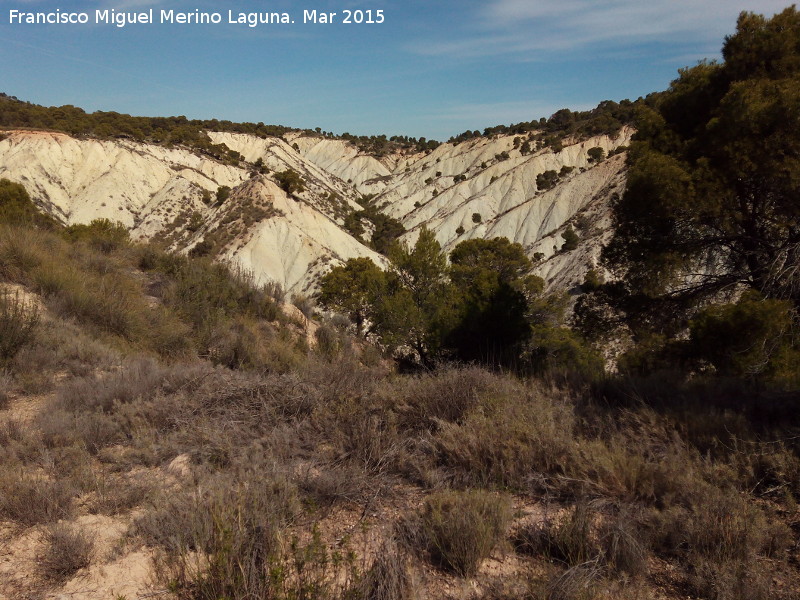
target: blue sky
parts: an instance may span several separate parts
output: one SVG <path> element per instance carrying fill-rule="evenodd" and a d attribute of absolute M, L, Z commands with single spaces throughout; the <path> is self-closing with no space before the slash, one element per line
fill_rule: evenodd
<path fill-rule="evenodd" d="M 466 130 L 548 116 L 559 108 L 586 109 L 605 99 L 635 98 L 665 88 L 682 66 L 692 65 L 702 58 L 717 58 L 725 35 L 734 32 L 737 15 L 742 9 L 771 15 L 786 7 L 790 0 L 425 0 L 244 0 L 220 1 L 115 0 L 0 0 L 0 91 L 44 105 L 72 104 L 88 110 L 113 110 L 139 115 L 176 115 L 271 123 L 359 134 L 388 133 L 444 139 Z M 287 11 L 297 20 L 294 25 L 265 25 L 254 29 L 233 25 L 135 25 L 121 29 L 108 25 L 9 25 L 9 10 L 94 12 L 98 8 L 141 10 L 148 8 L 217 11 L 227 20 L 227 11 Z M 343 9 L 384 9 L 385 24 L 313 25 L 301 23 L 304 8 L 342 13 Z"/>

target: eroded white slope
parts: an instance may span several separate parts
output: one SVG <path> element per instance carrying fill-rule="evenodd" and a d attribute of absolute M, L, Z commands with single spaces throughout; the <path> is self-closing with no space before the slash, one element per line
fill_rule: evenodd
<path fill-rule="evenodd" d="M 20 131 L 10 133 L 0 144 L 0 176 L 23 184 L 37 203 L 67 224 L 86 223 L 102 217 L 123 223 L 138 238 L 160 237 L 177 249 L 194 247 L 210 231 L 218 230 L 218 239 L 224 239 L 221 256 L 252 271 L 258 281 L 277 281 L 290 293 L 312 290 L 318 274 L 351 257 L 368 256 L 381 265 L 384 260 L 341 229 L 336 221 L 350 207 L 354 189 L 308 161 L 284 142 L 245 136 L 241 139 L 228 136 L 227 141 L 237 141 L 239 150 L 251 161 L 261 155 L 273 171 L 293 168 L 303 176 L 307 190 L 291 198 L 267 176 L 251 177 L 250 169 L 227 165 L 181 148 L 171 149 L 121 140 L 107 141 L 74 138 L 60 133 Z M 212 196 L 223 185 L 235 189 L 222 207 L 208 206 L 201 200 L 204 190 Z M 254 220 L 245 218 L 255 205 L 262 209 Z M 192 232 L 187 228 L 193 217 L 202 224 Z M 340 195 L 335 202 L 327 200 L 333 191 Z"/>
<path fill-rule="evenodd" d="M 478 212 L 485 219 L 489 219 L 531 199 L 542 192 L 536 186 L 536 176 L 549 170 L 560 172 L 564 166 L 575 169 L 563 180 L 568 180 L 578 171 L 595 167 L 588 159 L 588 149 L 598 146 L 607 152 L 629 143 L 632 133 L 631 129 L 623 129 L 616 137 L 598 136 L 567 146 L 555 153 L 548 149 L 524 156 L 513 147 L 513 136 L 506 136 L 490 140 L 480 139 L 457 145 L 445 144 L 426 157 L 411 164 L 412 170 L 406 173 L 400 165 L 394 184 L 376 199 L 377 205 L 384 205 L 387 213 L 402 220 L 409 230 L 425 222 L 435 223 L 455 211 L 468 218 L 463 224 L 467 229 L 473 213 Z M 504 160 L 495 158 L 503 152 L 508 152 L 509 158 Z M 456 183 L 454 177 L 460 175 L 466 176 L 466 180 Z"/>
<path fill-rule="evenodd" d="M 243 237 L 232 243 L 224 255 L 228 260 L 256 274 L 258 281 L 278 281 L 290 293 L 308 293 L 313 290 L 316 279 L 333 267 L 352 257 L 367 257 L 386 268 L 386 259 L 360 243 L 344 231 L 331 219 L 306 203 L 287 196 L 276 184 L 263 176 L 248 182 L 236 190 L 230 200 L 234 202 L 249 202 L 258 201 L 271 204 L 281 215 L 263 220 L 257 224 Z"/>
<path fill-rule="evenodd" d="M 327 170 L 304 156 L 283 139 L 272 137 L 262 138 L 250 135 L 224 132 L 209 132 L 209 136 L 216 143 L 221 143 L 238 152 L 249 162 L 255 162 L 260 158 L 271 173 L 292 169 L 302 176 L 311 195 L 319 198 L 318 209 L 333 215 L 333 207 L 324 201 L 331 194 L 335 194 L 352 209 L 360 208 L 355 202 L 357 194 L 355 189 L 335 174 L 339 169 Z M 342 164 L 347 163 L 347 158 L 342 158 Z"/>
<path fill-rule="evenodd" d="M 133 230 L 138 225 L 140 214 L 157 198 L 161 207 L 166 203 L 179 204 L 199 199 L 203 189 L 214 190 L 223 185 L 234 187 L 247 179 L 246 170 L 209 160 L 184 149 L 172 149 L 122 140 L 108 141 L 79 139 L 57 132 L 11 132 L 0 143 L 0 176 L 23 184 L 33 198 L 66 224 L 85 223 L 98 218 L 106 218 L 120 222 Z"/>
<path fill-rule="evenodd" d="M 513 136 L 474 140 L 455 146 L 445 144 L 432 153 L 411 166 L 412 170 L 397 175 L 397 182 L 375 200 L 388 213 L 400 219 L 409 231 L 403 238 L 413 244 L 422 225 L 434 231 L 439 242 L 448 251 L 465 239 L 504 237 L 522 244 L 529 256 L 537 258 L 536 272 L 545 278 L 549 287 L 570 288 L 582 281 L 587 270 L 597 266 L 600 249 L 610 227 L 609 202 L 613 193 L 620 193 L 624 186 L 624 155 L 616 155 L 597 164 L 589 162 L 588 149 L 599 146 L 607 153 L 629 143 L 633 132 L 626 127 L 615 136 L 598 136 L 565 146 L 559 153 L 546 149 L 524 157 L 513 146 Z M 582 213 L 592 225 L 579 233 L 582 241 L 578 250 L 566 253 L 560 252 L 564 241 L 560 234 Z M 560 172 L 564 166 L 572 171 L 561 176 L 557 185 L 551 190 L 539 190 L 536 181 L 538 175 L 549 170 Z M 454 184 L 453 176 L 466 174 L 466 180 Z M 509 159 L 501 160 L 494 157 L 504 151 L 509 153 Z"/>
<path fill-rule="evenodd" d="M 294 135 L 287 136 L 293 144 L 297 144 L 300 153 L 305 159 L 342 180 L 351 183 L 362 193 L 375 193 L 384 189 L 392 172 L 388 166 L 374 157 L 360 153 L 354 145 L 341 140 L 329 139 L 316 136 Z M 394 161 L 391 157 L 384 160 L 391 165 Z"/>
<path fill-rule="evenodd" d="M 261 158 L 269 173 L 252 178 L 252 165 L 230 166 L 181 148 L 170 149 L 122 140 L 99 141 L 46 132 L 13 132 L 0 143 L 0 175 L 24 184 L 36 201 L 67 223 L 87 222 L 102 217 L 123 222 L 139 238 L 163 237 L 175 248 L 190 248 L 212 234 L 221 255 L 253 271 L 259 281 L 276 280 L 291 292 L 312 291 L 319 274 L 350 257 L 366 256 L 383 265 L 383 259 L 345 232 L 341 227 L 347 213 L 362 208 L 354 201 L 360 193 L 378 193 L 375 206 L 403 222 L 408 231 L 404 239 L 412 244 L 423 224 L 433 230 L 446 251 L 463 239 L 501 236 L 522 244 L 551 287 L 573 287 L 597 261 L 599 250 L 609 231 L 609 199 L 624 187 L 624 156 L 618 155 L 595 165 L 588 160 L 588 149 L 597 146 L 608 152 L 629 142 L 633 131 L 626 128 L 614 136 L 599 136 L 566 145 L 559 153 L 546 149 L 523 156 L 514 145 L 514 135 L 475 139 L 459 144 L 444 144 L 432 152 L 376 158 L 362 155 L 352 143 L 292 133 L 285 139 L 210 132 L 211 139 L 239 152 L 250 164 Z M 303 177 L 307 189 L 292 198 L 274 184 L 275 172 L 293 169 Z M 201 200 L 204 190 L 213 194 L 223 184 L 236 189 L 223 207 L 206 206 Z M 537 189 L 536 176 L 548 170 L 558 171 L 571 166 L 551 191 Z M 581 241 L 579 249 L 563 253 L 561 233 L 569 226 L 578 229 Z"/>

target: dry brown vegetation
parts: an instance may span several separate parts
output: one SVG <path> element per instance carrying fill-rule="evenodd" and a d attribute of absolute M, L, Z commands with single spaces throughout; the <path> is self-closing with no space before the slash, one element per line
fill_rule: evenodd
<path fill-rule="evenodd" d="M 0 275 L 34 296 L 2 296 L 10 308 L 0 315 L 3 329 L 26 332 L 5 359 L 0 381 L 0 519 L 4 544 L 15 544 L 35 531 L 36 558 L 29 579 L 0 584 L 7 597 L 40 597 L 125 557 L 145 553 L 154 591 L 185 599 L 254 598 L 284 599 L 541 598 L 703 598 L 725 600 L 797 597 L 800 470 L 797 441 L 797 395 L 704 382 L 681 386 L 664 380 L 526 381 L 473 366 L 442 365 L 434 371 L 401 376 L 373 349 L 353 340 L 332 320 L 318 329 L 315 348 L 282 316 L 271 291 L 204 259 L 189 259 L 126 243 L 105 251 L 85 239 L 67 240 L 56 234 L 1 227 Z M 93 551 L 95 533 L 80 526 L 87 515 L 105 515 L 125 531 L 111 551 Z"/>

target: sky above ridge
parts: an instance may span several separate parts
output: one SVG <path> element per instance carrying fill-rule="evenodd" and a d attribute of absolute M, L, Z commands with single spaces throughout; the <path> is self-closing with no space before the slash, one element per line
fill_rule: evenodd
<path fill-rule="evenodd" d="M 606 99 L 630 99 L 665 89 L 680 68 L 718 57 L 725 36 L 734 32 L 738 14 L 744 10 L 771 15 L 790 4 L 789 0 L 402 0 L 234 0 L 227 2 L 204 0 L 0 0 L 0 91 L 46 106 L 72 104 L 90 111 L 103 110 L 150 116 L 184 115 L 188 117 L 251 121 L 364 135 L 385 133 L 444 140 L 465 130 L 547 117 L 561 107 L 583 111 Z M 88 24 L 40 24 L 10 23 L 10 12 L 46 12 L 87 12 Z M 95 22 L 95 10 L 146 11 L 153 8 L 155 23 L 122 26 Z M 160 24 L 161 10 L 220 13 L 220 24 Z M 238 13 L 288 12 L 294 24 L 229 24 L 228 10 Z M 346 11 L 371 10 L 374 21 L 382 9 L 384 23 L 342 23 Z M 305 11 L 337 12 L 334 24 L 302 23 Z"/>

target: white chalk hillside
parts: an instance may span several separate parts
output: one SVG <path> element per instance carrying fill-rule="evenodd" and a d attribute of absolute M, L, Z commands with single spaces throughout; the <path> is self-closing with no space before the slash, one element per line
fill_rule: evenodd
<path fill-rule="evenodd" d="M 313 283 L 333 266 L 353 257 L 367 257 L 385 268 L 387 263 L 382 256 L 369 249 L 347 233 L 331 218 L 306 203 L 287 196 L 275 183 L 262 176 L 251 180 L 238 188 L 231 199 L 233 203 L 263 202 L 270 205 L 279 212 L 277 216 L 265 219 L 256 224 L 244 235 L 236 238 L 227 249 L 224 256 L 253 272 L 258 280 L 264 283 L 268 280 L 279 281 L 288 291 L 308 293 L 312 291 Z"/>
<path fill-rule="evenodd" d="M 200 198 L 202 189 L 216 190 L 221 185 L 235 186 L 247 179 L 246 171 L 209 160 L 182 149 L 173 149 L 124 141 L 101 141 L 90 139 L 77 139 L 58 132 L 11 132 L 0 144 L 0 176 L 23 184 L 34 199 L 66 224 L 85 223 L 97 218 L 107 218 L 121 222 L 133 230 L 143 218 L 158 205 L 174 211 L 183 203 Z"/>
<path fill-rule="evenodd" d="M 609 199 L 624 188 L 624 155 L 618 155 L 598 164 L 590 163 L 588 149 L 599 146 L 607 153 L 629 144 L 634 130 L 625 127 L 615 136 L 598 136 L 566 145 L 557 153 L 547 148 L 525 156 L 515 147 L 513 135 L 472 140 L 459 144 L 444 144 L 429 154 L 387 157 L 381 160 L 357 155 L 353 146 L 340 141 L 309 137 L 297 138 L 298 145 L 305 158 L 350 179 L 356 164 L 363 165 L 363 177 L 352 179 L 361 192 L 378 193 L 374 201 L 386 213 L 401 220 L 408 230 L 405 239 L 412 244 L 421 226 L 426 225 L 448 251 L 464 239 L 504 237 L 523 245 L 531 257 L 543 255 L 537 262 L 536 272 L 544 277 L 550 287 L 568 288 L 582 281 L 587 270 L 597 266 L 600 249 L 610 233 Z M 583 240 L 577 251 L 561 253 L 563 230 L 578 223 L 585 225 L 579 232 Z M 563 167 L 573 168 L 553 189 L 545 191 L 537 189 L 536 176 L 551 169 L 559 173 Z M 473 221 L 474 214 L 481 215 L 479 224 Z M 504 152 L 508 153 L 509 159 L 496 158 Z M 464 180 L 456 182 L 455 176 L 464 176 Z"/>
<path fill-rule="evenodd" d="M 380 263 L 381 257 L 343 231 L 333 219 L 334 209 L 343 212 L 344 207 L 359 207 L 351 201 L 355 196 L 353 189 L 301 157 L 281 140 L 252 138 L 247 141 L 274 171 L 293 168 L 303 175 L 309 189 L 292 200 L 271 181 L 260 178 L 261 185 L 254 185 L 248 169 L 223 164 L 185 149 L 171 149 L 128 141 L 104 141 L 74 138 L 60 133 L 19 131 L 10 133 L 0 143 L 0 176 L 23 184 L 36 201 L 65 224 L 86 223 L 98 218 L 106 218 L 124 223 L 137 238 L 165 237 L 179 243 L 182 236 L 168 234 L 180 233 L 194 214 L 201 215 L 203 226 L 198 233 L 189 237 L 189 246 L 194 245 L 207 229 L 235 227 L 236 222 L 220 223 L 238 205 L 249 205 L 262 200 L 274 205 L 273 215 L 236 234 L 222 256 L 253 271 L 260 281 L 272 280 L 280 283 L 290 292 L 306 291 L 320 272 L 351 257 L 368 256 Z M 235 188 L 234 194 L 221 209 L 206 206 L 202 200 L 204 190 L 214 196 L 220 185 Z M 330 193 L 337 193 L 341 199 L 336 206 L 326 201 Z"/>
<path fill-rule="evenodd" d="M 432 229 L 447 250 L 463 239 L 502 236 L 523 244 L 530 256 L 538 258 L 536 270 L 551 286 L 570 287 L 582 281 L 585 271 L 596 263 L 600 245 L 609 234 L 609 199 L 624 186 L 624 156 L 618 155 L 595 165 L 588 160 L 588 149 L 597 145 L 608 152 L 629 142 L 632 132 L 626 128 L 614 137 L 600 136 L 567 145 L 557 154 L 547 149 L 523 156 L 514 146 L 514 136 L 481 138 L 458 144 L 443 144 L 433 152 L 375 157 L 364 155 L 348 142 L 290 133 L 285 139 L 209 131 L 211 139 L 241 153 L 246 162 L 233 167 L 184 148 L 167 148 L 125 140 L 101 141 L 48 132 L 15 131 L 0 142 L 0 176 L 23 184 L 39 204 L 65 223 L 86 223 L 101 217 L 123 222 L 137 238 L 163 238 L 175 248 L 188 250 L 205 239 L 215 239 L 224 258 L 251 270 L 259 281 L 274 280 L 293 293 L 312 291 L 320 274 L 351 257 L 366 256 L 384 265 L 383 259 L 342 228 L 345 215 L 361 208 L 355 201 L 363 194 L 376 194 L 375 205 L 387 214 L 401 220 L 409 232 L 404 237 L 411 244 L 423 224 Z M 274 183 L 274 173 L 288 169 L 297 171 L 303 177 L 307 190 L 290 197 Z M 552 190 L 537 190 L 536 176 L 550 169 L 560 173 L 562 167 L 573 167 Z M 582 244 L 576 251 L 560 252 L 564 228 L 577 225 Z M 235 188 L 222 207 L 204 204 L 202 197 L 215 194 L 220 185 Z M 250 165 L 260 159 L 267 168 L 267 175 L 256 175 Z"/>

